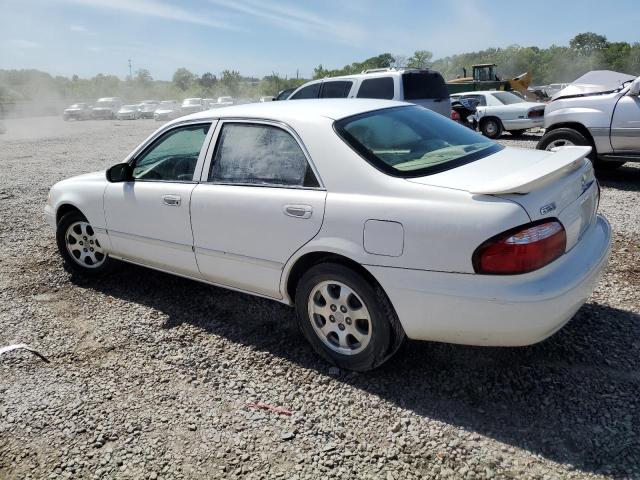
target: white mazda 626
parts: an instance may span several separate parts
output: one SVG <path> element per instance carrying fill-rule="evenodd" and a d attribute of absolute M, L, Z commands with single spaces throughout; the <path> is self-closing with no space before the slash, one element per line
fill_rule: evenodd
<path fill-rule="evenodd" d="M 154 133 L 124 160 L 105 171 L 73 177 L 53 185 L 44 213 L 56 230 L 59 250 L 68 267 L 90 274 L 104 273 L 118 259 L 294 305 L 300 328 L 315 350 L 330 362 L 347 369 L 368 370 L 389 359 L 405 338 L 477 345 L 510 346 L 533 344 L 553 334 L 572 317 L 592 292 L 608 260 L 611 238 L 609 223 L 596 213 L 600 191 L 585 147 L 567 147 L 554 152 L 506 148 L 424 108 L 399 102 L 349 99 L 259 103 L 202 112 L 170 122 Z"/>

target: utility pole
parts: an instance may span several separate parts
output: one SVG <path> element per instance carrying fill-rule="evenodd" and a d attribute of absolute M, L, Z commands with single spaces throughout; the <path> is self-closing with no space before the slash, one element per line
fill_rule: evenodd
<path fill-rule="evenodd" d="M 132 64 L 131 59 L 128 59 L 129 73 L 129 79 L 132 80 Z"/>
<path fill-rule="evenodd" d="M 299 71 L 297 68 L 296 73 L 296 80 L 300 79 L 299 78 Z"/>

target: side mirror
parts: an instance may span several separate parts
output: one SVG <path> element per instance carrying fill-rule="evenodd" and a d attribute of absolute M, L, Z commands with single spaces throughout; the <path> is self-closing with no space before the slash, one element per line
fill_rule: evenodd
<path fill-rule="evenodd" d="M 113 183 L 120 182 L 124 182 L 128 181 L 133 180 L 133 169 L 131 165 L 127 163 L 119 163 L 107 169 L 106 173 L 106 177 L 108 181 Z"/>
<path fill-rule="evenodd" d="M 631 84 L 630 89 L 628 94 L 631 96 L 639 96 L 640 94 L 640 77 L 637 77 Z"/>

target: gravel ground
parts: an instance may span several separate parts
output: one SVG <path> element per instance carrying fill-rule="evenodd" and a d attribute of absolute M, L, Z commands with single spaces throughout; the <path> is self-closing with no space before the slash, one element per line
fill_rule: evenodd
<path fill-rule="evenodd" d="M 53 118 L 5 121 L 8 131 L 0 139 L 0 345 L 29 342 L 52 360 L 48 365 L 25 352 L 12 352 L 0 358 L 0 478 L 371 478 L 394 479 L 431 478 L 640 478 L 640 225 L 640 167 L 626 167 L 602 177 L 602 211 L 612 223 L 616 240 L 610 268 L 593 296 L 564 329 L 545 342 L 528 348 L 479 348 L 409 341 L 391 361 L 373 373 L 357 374 L 340 371 L 319 360 L 291 325 L 294 312 L 280 304 L 127 265 L 101 281 L 73 277 L 63 270 L 50 229 L 43 222 L 42 211 L 50 185 L 65 177 L 107 167 L 119 160 L 158 126 L 153 121 L 64 123 Z M 506 134 L 501 143 L 533 148 L 538 137 L 532 134 L 516 141 Z M 247 406 L 258 401 L 290 409 L 292 416 Z"/>

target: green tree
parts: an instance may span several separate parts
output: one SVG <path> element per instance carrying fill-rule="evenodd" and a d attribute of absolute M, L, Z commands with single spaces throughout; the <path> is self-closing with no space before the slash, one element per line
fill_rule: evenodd
<path fill-rule="evenodd" d="M 209 72 L 207 72 L 202 74 L 198 81 L 201 87 L 208 90 L 212 89 L 217 83 L 218 82 L 217 77 L 213 74 Z"/>
<path fill-rule="evenodd" d="M 153 79 L 148 69 L 140 69 L 135 72 L 134 81 L 139 84 L 143 86 L 147 86 L 151 84 L 153 81 Z"/>
<path fill-rule="evenodd" d="M 240 83 L 242 78 L 239 72 L 234 70 L 224 70 L 222 73 L 220 82 L 223 86 L 225 90 L 228 94 L 232 96 L 236 96 L 239 92 L 240 88 Z"/>
<path fill-rule="evenodd" d="M 186 91 L 192 84 L 196 78 L 194 74 L 185 68 L 179 68 L 173 75 L 172 79 L 172 83 L 181 91 Z"/>
<path fill-rule="evenodd" d="M 592 32 L 585 32 L 577 35 L 572 39 L 570 40 L 569 44 L 570 48 L 584 53 L 588 53 L 606 48 L 608 44 L 606 37 Z"/>
<path fill-rule="evenodd" d="M 433 56 L 432 52 L 425 50 L 418 50 L 414 52 L 413 56 L 409 58 L 407 62 L 407 66 L 411 68 L 419 68 L 421 69 L 429 67 L 431 60 Z"/>

